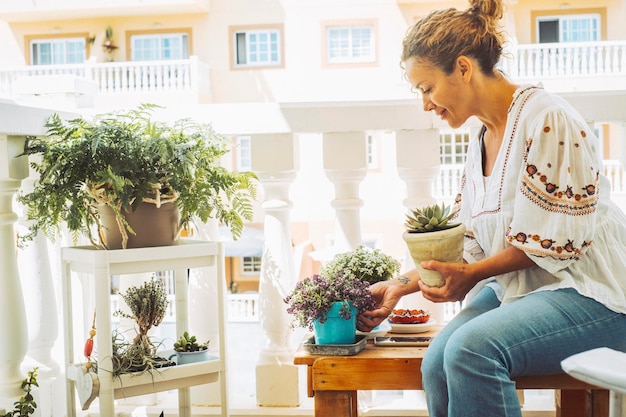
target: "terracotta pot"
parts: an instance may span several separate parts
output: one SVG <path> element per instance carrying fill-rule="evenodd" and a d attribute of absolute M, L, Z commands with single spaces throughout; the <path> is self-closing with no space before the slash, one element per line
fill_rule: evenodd
<path fill-rule="evenodd" d="M 128 233 L 128 241 L 124 248 L 122 244 L 122 237 L 112 209 L 105 205 L 99 207 L 100 214 L 102 223 L 105 228 L 104 232 L 106 243 L 108 249 L 118 249 L 163 246 L 167 246 L 173 244 L 178 238 L 180 215 L 179 211 L 174 203 L 163 204 L 158 209 L 155 204 L 149 203 L 141 203 L 134 212 L 122 210 L 126 220 L 135 232 L 135 235 Z"/>
<path fill-rule="evenodd" d="M 421 233 L 415 233 L 403 232 L 403 238 L 406 243 L 412 258 L 423 282 L 427 285 L 433 287 L 440 287 L 444 285 L 444 281 L 440 273 L 436 271 L 428 270 L 423 269 L 420 265 L 421 261 L 431 260 L 436 260 L 444 262 L 462 262 L 463 258 L 464 238 L 465 226 L 461 223 L 459 226 L 441 231 Z"/>

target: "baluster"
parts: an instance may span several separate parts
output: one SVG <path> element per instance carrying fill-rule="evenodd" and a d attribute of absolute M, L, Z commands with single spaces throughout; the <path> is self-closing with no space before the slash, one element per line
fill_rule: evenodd
<path fill-rule="evenodd" d="M 139 92 L 143 93 L 149 91 L 149 66 L 148 66 L 144 64 L 144 65 L 139 66 L 140 70 L 141 78 L 141 84 L 139 87 Z"/>
<path fill-rule="evenodd" d="M 26 243 L 18 252 L 18 263 L 24 294 L 24 298 L 28 306 L 28 331 L 29 337 L 28 356 L 50 369 L 50 376 L 58 377 L 59 373 L 59 364 L 52 358 L 52 350 L 58 337 L 58 316 L 56 299 L 48 249 L 48 242 L 42 233 L 38 233 L 33 240 Z M 28 187 L 25 192 L 31 191 L 34 179 L 26 182 Z M 25 230 L 30 223 L 22 219 L 21 223 Z"/>
<path fill-rule="evenodd" d="M 433 203 L 435 199 L 432 194 L 432 185 L 439 172 L 440 165 L 439 152 L 439 134 L 437 129 L 424 129 L 426 130 L 396 131 L 398 176 L 406 183 L 407 195 L 403 203 L 407 209 L 418 207 Z M 444 304 L 436 304 L 424 299 L 420 292 L 406 297 L 407 302 L 413 303 L 406 308 L 422 308 L 430 311 L 433 319 L 442 324 L 445 318 Z M 406 264 L 404 270 L 413 269 L 414 265 L 407 248 Z M 413 155 L 420 154 L 420 164 L 416 164 Z"/>
<path fill-rule="evenodd" d="M 567 73 L 566 58 L 567 48 L 563 47 L 559 47 L 557 50 L 557 67 L 555 73 L 559 75 L 564 75 Z"/>
<path fill-rule="evenodd" d="M 601 45 L 597 46 L 591 48 L 594 52 L 594 56 L 596 57 L 596 60 L 594 68 L 594 74 L 598 75 L 602 75 L 606 73 L 606 70 L 604 60 L 604 47 Z"/>
<path fill-rule="evenodd" d="M 337 227 L 334 246 L 336 252 L 342 252 L 354 249 L 362 243 L 361 235 L 360 210 L 364 203 L 359 197 L 359 187 L 367 172 L 366 139 L 365 132 L 343 132 L 339 133 L 325 133 L 323 137 L 324 155 L 324 166 L 326 174 L 335 187 L 335 198 L 330 205 L 336 210 Z"/>
<path fill-rule="evenodd" d="M 581 74 L 585 75 L 589 74 L 590 70 L 589 65 L 589 59 L 590 51 L 588 47 L 585 47 L 581 48 Z"/>
<path fill-rule="evenodd" d="M 532 77 L 541 78 L 542 76 L 542 71 L 541 73 L 542 66 L 542 62 L 547 58 L 545 57 L 544 56 L 545 52 L 545 48 L 541 48 L 533 53 L 536 55 L 533 64 Z"/>
<path fill-rule="evenodd" d="M 157 67 L 153 64 L 154 65 L 149 65 L 149 75 L 150 79 L 149 86 L 149 91 L 154 93 L 157 89 L 157 83 L 158 85 L 157 76 L 157 71 L 158 71 Z"/>
<path fill-rule="evenodd" d="M 265 200 L 261 203 L 264 214 L 264 236 L 263 261 L 261 267 L 259 289 L 260 324 L 268 342 L 261 352 L 256 367 L 256 385 L 257 403 L 262 406 L 275 406 L 292 407 L 300 404 L 299 391 L 299 371 L 293 363 L 293 348 L 291 344 L 289 323 L 291 318 L 287 313 L 283 299 L 294 286 L 298 278 L 295 269 L 289 216 L 293 205 L 289 199 L 289 188 L 297 175 L 296 148 L 293 136 L 289 134 L 276 134 L 274 135 L 255 135 L 251 137 L 252 168 L 257 174 L 264 192 Z"/>
<path fill-rule="evenodd" d="M 548 67 L 549 68 L 543 68 L 545 69 L 544 74 L 547 74 L 551 76 L 555 76 L 558 74 L 557 70 L 557 66 L 558 48 L 554 47 L 550 47 L 548 51 L 549 56 Z"/>
<path fill-rule="evenodd" d="M 2 134 L 0 138 L 0 258 L 2 264 L 2 279 L 0 279 L 0 334 L 5 335 L 5 342 L 0 345 L 0 408 L 12 409 L 13 402 L 21 395 L 20 382 L 23 378 L 20 367 L 27 350 L 28 333 L 25 307 L 16 258 L 16 251 L 14 225 L 18 219 L 17 215 L 13 210 L 13 198 L 21 185 L 21 181 L 28 176 L 27 158 L 15 158 L 23 148 L 24 137 L 10 136 Z"/>
<path fill-rule="evenodd" d="M 111 69 L 113 69 L 114 77 L 114 91 L 115 91 L 119 93 L 123 91 L 121 79 L 121 74 L 122 68 L 118 66 L 116 66 Z"/>
<path fill-rule="evenodd" d="M 612 74 L 616 74 L 618 69 L 617 64 L 618 55 L 617 51 L 618 49 L 616 45 L 610 45 L 608 46 L 607 47 L 607 61 L 608 59 L 607 67 L 607 71 L 608 71 Z"/>
<path fill-rule="evenodd" d="M 196 335 L 199 340 L 210 340 L 210 349 L 214 351 L 219 350 L 225 340 L 220 339 L 219 323 L 218 319 L 219 313 L 217 299 L 218 295 L 217 278 L 217 265 L 209 267 L 194 268 L 189 271 L 188 300 L 188 329 L 181 329 L 177 324 L 177 333 L 187 330 Z M 214 383 L 191 387 L 190 392 L 191 404 L 220 405 L 226 401 L 225 381 L 220 380 L 218 384 Z M 214 218 L 203 224 L 198 224 L 197 233 L 198 239 L 212 241 L 219 241 L 218 222 Z M 220 356 L 224 357 L 224 351 L 219 351 Z M 224 299 L 227 300 L 224 287 Z"/>

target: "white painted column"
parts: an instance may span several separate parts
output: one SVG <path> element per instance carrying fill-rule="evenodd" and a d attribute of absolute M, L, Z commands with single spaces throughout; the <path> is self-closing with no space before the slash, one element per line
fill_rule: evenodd
<path fill-rule="evenodd" d="M 0 263 L 2 267 L 2 279 L 0 279 L 0 335 L 4 335 L 5 343 L 0 343 L 0 408 L 12 409 L 13 403 L 21 396 L 20 384 L 25 375 L 21 374 L 20 366 L 26 354 L 28 337 L 26 314 L 16 256 L 16 246 L 14 226 L 18 219 L 17 215 L 13 210 L 13 203 L 14 197 L 21 185 L 21 181 L 28 176 L 28 162 L 26 157 L 15 157 L 23 151 L 25 137 L 0 134 Z"/>
<path fill-rule="evenodd" d="M 363 205 L 363 201 L 359 195 L 359 186 L 367 174 L 366 133 L 362 132 L 347 132 L 323 133 L 323 152 L 324 166 L 327 176 L 335 188 L 335 199 L 330 203 L 336 212 L 337 228 L 336 226 L 334 252 L 339 253 L 352 250 L 362 243 L 361 231 L 360 210 Z"/>
<path fill-rule="evenodd" d="M 292 407 L 300 404 L 297 366 L 293 364 L 293 349 L 290 339 L 290 317 L 287 313 L 283 299 L 295 284 L 297 277 L 295 270 L 290 224 L 290 212 L 293 204 L 289 199 L 289 188 L 295 178 L 297 170 L 297 150 L 296 142 L 291 134 L 277 134 L 273 135 L 256 135 L 252 137 L 252 167 L 259 177 L 263 195 L 262 207 L 264 212 L 264 244 L 259 287 L 259 304 L 260 324 L 267 338 L 267 344 L 261 352 L 256 368 L 256 397 L 258 405 Z"/>
<path fill-rule="evenodd" d="M 406 130 L 396 131 L 396 143 L 398 176 L 406 183 L 407 193 L 403 203 L 407 210 L 436 202 L 433 196 L 433 184 L 439 172 L 440 164 L 439 133 L 437 129 L 426 129 L 422 130 Z M 443 323 L 445 307 L 443 303 L 433 303 L 425 299 L 420 293 L 405 296 L 402 301 L 406 308 L 419 308 L 429 310 L 433 318 L 439 323 Z M 415 267 L 407 248 L 406 262 L 404 270 L 409 270 Z"/>

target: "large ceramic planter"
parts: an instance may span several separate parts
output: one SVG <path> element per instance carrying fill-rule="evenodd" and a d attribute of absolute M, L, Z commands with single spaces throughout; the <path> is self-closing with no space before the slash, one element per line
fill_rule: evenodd
<path fill-rule="evenodd" d="M 433 287 L 440 287 L 445 284 L 440 272 L 423 269 L 420 265 L 421 262 L 429 260 L 437 260 L 443 262 L 448 262 L 459 263 L 463 261 L 464 236 L 465 226 L 462 224 L 452 228 L 435 232 L 417 233 L 403 232 L 403 238 L 406 243 L 412 258 L 423 282 L 427 285 Z"/>
<path fill-rule="evenodd" d="M 102 224 L 105 228 L 104 232 L 106 243 L 108 249 L 137 248 L 144 247 L 167 246 L 173 244 L 178 237 L 180 215 L 179 211 L 174 203 L 169 203 L 163 204 L 159 207 L 151 203 L 141 203 L 134 212 L 125 210 L 122 211 L 128 223 L 136 233 L 135 235 L 128 233 L 128 240 L 125 248 L 123 247 L 121 234 L 113 210 L 109 207 L 105 205 L 99 206 Z"/>
<path fill-rule="evenodd" d="M 350 305 L 351 316 L 348 320 L 338 314 L 341 310 L 343 303 L 339 302 L 334 302 L 327 314 L 326 322 L 322 323 L 317 320 L 314 323 L 315 344 L 351 344 L 355 343 L 356 331 L 356 323 L 357 309 Z"/>

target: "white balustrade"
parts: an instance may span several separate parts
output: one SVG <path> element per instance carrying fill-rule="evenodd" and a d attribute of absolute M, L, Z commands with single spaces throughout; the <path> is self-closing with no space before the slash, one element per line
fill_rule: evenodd
<path fill-rule="evenodd" d="M 259 295 L 256 293 L 245 293 L 241 294 L 229 294 L 227 298 L 228 312 L 228 318 L 229 322 L 255 322 L 259 321 L 259 301 L 258 303 Z"/>
<path fill-rule="evenodd" d="M 23 181 L 29 174 L 27 157 L 17 157 L 23 150 L 24 142 L 27 135 L 40 135 L 44 133 L 44 124 L 51 111 L 17 105 L 13 103 L 0 101 L 0 112 L 3 116 L 0 122 L 0 243 L 0 263 L 2 267 L 2 278 L 0 282 L 0 334 L 4 335 L 12 342 L 0 344 L 0 408 L 11 409 L 14 401 L 21 395 L 20 384 L 23 377 L 21 366 L 27 352 L 28 332 L 26 311 L 23 292 L 16 255 L 15 227 L 18 217 L 13 207 L 14 198 Z M 28 294 L 28 304 L 41 303 L 41 299 L 55 301 L 54 291 L 49 292 L 49 281 L 29 288 L 34 292 Z M 53 344 L 56 333 L 39 334 L 36 342 L 45 351 Z M 39 328 L 51 325 L 56 326 L 54 321 L 44 321 Z M 34 316 L 35 320 L 42 318 Z"/>
<path fill-rule="evenodd" d="M 545 79 L 559 77 L 597 76 L 610 75 L 626 75 L 626 41 L 602 41 L 594 42 L 550 43 L 517 45 L 506 52 L 514 56 L 503 62 L 504 71 L 514 79 Z"/>
<path fill-rule="evenodd" d="M 80 64 L 45 65 L 10 67 L 0 68 L 0 96 L 13 97 L 13 83 L 21 77 L 63 74 L 70 74 L 96 81 L 99 94 L 118 94 L 168 92 L 196 92 L 208 95 L 210 86 L 208 66 L 193 56 L 188 59 L 155 61 L 130 61 L 97 63 L 92 59 Z"/>

